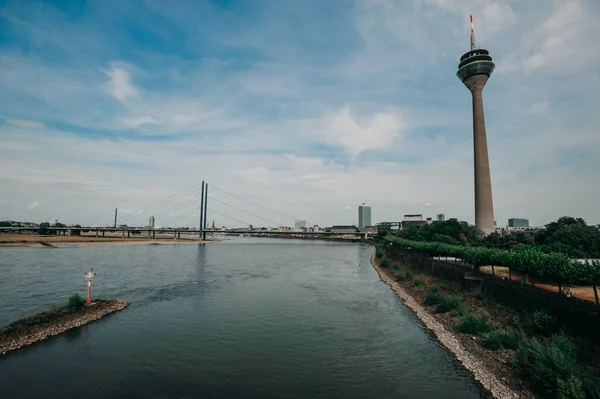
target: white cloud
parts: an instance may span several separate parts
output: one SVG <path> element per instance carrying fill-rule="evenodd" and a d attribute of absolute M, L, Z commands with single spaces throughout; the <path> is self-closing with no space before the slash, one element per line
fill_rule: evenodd
<path fill-rule="evenodd" d="M 345 148 L 353 157 L 365 151 L 372 149 L 384 149 L 390 146 L 401 136 L 405 129 L 405 123 L 400 115 L 394 112 L 386 112 L 378 113 L 370 117 L 364 123 L 360 123 L 351 113 L 350 108 L 346 106 L 339 112 L 331 116 L 326 118 L 328 125 L 326 130 L 319 132 L 317 137 L 322 141 Z"/>
<path fill-rule="evenodd" d="M 37 201 L 34 201 L 30 203 L 27 209 L 30 210 L 32 210 L 43 205 L 45 203 Z"/>
<path fill-rule="evenodd" d="M 29 120 L 17 119 L 8 119 L 5 121 L 9 123 L 9 124 L 23 128 L 41 128 L 45 127 L 45 124 L 41 122 Z"/>
<path fill-rule="evenodd" d="M 548 101 L 539 101 L 532 104 L 531 107 L 528 112 L 529 114 L 538 115 L 542 115 L 546 113 L 550 105 Z"/>
<path fill-rule="evenodd" d="M 113 66 L 108 71 L 103 71 L 110 79 L 106 86 L 110 94 L 121 102 L 124 103 L 138 95 L 138 90 L 132 83 L 129 74 L 125 69 Z"/>

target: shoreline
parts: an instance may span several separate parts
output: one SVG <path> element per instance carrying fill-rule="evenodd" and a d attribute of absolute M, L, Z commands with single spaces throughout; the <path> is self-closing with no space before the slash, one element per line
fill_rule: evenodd
<path fill-rule="evenodd" d="M 493 372 L 487 369 L 486 365 L 466 350 L 458 338 L 441 323 L 434 318 L 421 304 L 386 273 L 375 256 L 375 247 L 371 245 L 373 249 L 370 262 L 373 267 L 377 272 L 384 283 L 388 284 L 393 291 L 402 299 L 404 303 L 417 317 L 425 326 L 429 330 L 433 332 L 437 339 L 458 361 L 492 397 L 500 399 L 509 399 L 518 398 L 522 395 L 520 395 L 498 379 Z"/>
<path fill-rule="evenodd" d="M 0 328 L 0 356 L 5 355 L 8 353 L 61 334 L 73 328 L 79 327 L 118 311 L 122 310 L 129 306 L 130 302 L 122 300 L 98 300 L 90 305 L 74 311 L 70 311 L 65 307 L 43 311 L 16 321 L 6 326 Z M 36 319 L 42 320 L 37 324 Z"/>
<path fill-rule="evenodd" d="M 149 245 L 173 245 L 182 244 L 186 245 L 193 244 L 203 244 L 223 241 L 223 238 L 213 238 L 202 241 L 195 239 L 185 239 L 183 238 L 175 240 L 171 238 L 145 239 L 113 239 L 115 238 L 103 239 L 88 238 L 77 240 L 64 240 L 51 238 L 48 240 L 19 240 L 3 241 L 0 236 L 0 248 L 6 247 L 9 248 L 53 248 L 76 247 L 99 246 L 126 246 Z"/>

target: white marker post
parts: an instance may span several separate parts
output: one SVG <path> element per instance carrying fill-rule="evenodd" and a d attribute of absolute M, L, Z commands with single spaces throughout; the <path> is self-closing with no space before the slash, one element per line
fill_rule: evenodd
<path fill-rule="evenodd" d="M 88 282 L 88 293 L 86 303 L 88 305 L 90 305 L 91 301 L 91 283 L 96 273 L 93 272 L 93 268 L 90 268 L 89 272 L 85 273 L 85 278 Z"/>

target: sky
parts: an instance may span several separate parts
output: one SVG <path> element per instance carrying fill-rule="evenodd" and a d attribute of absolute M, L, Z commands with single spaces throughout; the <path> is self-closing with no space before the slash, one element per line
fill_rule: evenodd
<path fill-rule="evenodd" d="M 600 224 L 600 50 L 600 2 L 593 0 L 427 0 L 187 1 L 171 0 L 34 1 L 0 0 L 0 219 L 93 224 L 112 225 L 114 208 L 119 208 L 119 223 L 143 226 L 154 213 L 157 225 L 197 225 L 201 181 L 209 182 L 209 219 L 219 225 L 293 225 L 296 218 L 306 220 L 308 225 L 357 224 L 357 206 L 365 201 L 372 206 L 373 222 L 401 220 L 404 214 L 445 215 L 474 223 L 471 95 L 455 75 L 460 56 L 469 50 L 469 13 L 474 15 L 477 46 L 488 49 L 497 67 L 483 92 L 495 214 L 498 226 L 505 226 L 509 217 L 527 217 L 533 225 L 543 225 L 564 215 L 584 218 L 589 224 Z"/>

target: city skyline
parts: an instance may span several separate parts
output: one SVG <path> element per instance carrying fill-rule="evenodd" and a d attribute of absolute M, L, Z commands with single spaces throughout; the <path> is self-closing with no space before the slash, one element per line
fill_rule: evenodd
<path fill-rule="evenodd" d="M 291 226 L 296 218 L 328 225 L 356 221 L 356 204 L 366 200 L 377 210 L 378 220 L 395 220 L 404 213 L 444 214 L 474 223 L 470 98 L 453 74 L 464 48 L 469 13 L 476 15 L 479 42 L 492 51 L 497 64 L 492 85 L 486 86 L 486 121 L 496 220 L 506 220 L 514 214 L 526 215 L 533 226 L 543 225 L 564 215 L 584 218 L 590 224 L 600 224 L 600 212 L 594 201 L 600 194 L 596 170 L 600 170 L 599 116 L 593 108 L 600 100 L 600 54 L 588 51 L 600 37 L 600 5 L 590 0 L 513 2 L 501 0 L 485 2 L 459 0 L 406 2 L 380 1 L 277 3 L 266 6 L 243 0 L 227 6 L 185 1 L 178 7 L 158 7 L 152 2 L 126 2 L 116 14 L 106 2 L 92 1 L 78 8 L 60 2 L 26 3 L 10 0 L 2 4 L 0 132 L 0 219 L 77 222 L 91 218 L 93 223 L 111 224 L 115 206 L 126 216 L 203 180 L 291 217 L 260 215 Z M 236 223 L 209 211 L 209 219 L 220 225 Z M 233 217 L 258 225 L 265 224 L 259 219 L 233 213 Z M 228 208 L 213 201 L 211 209 L 225 214 Z M 214 198 L 240 204 L 212 190 Z M 196 219 L 190 195 L 189 221 Z"/>

